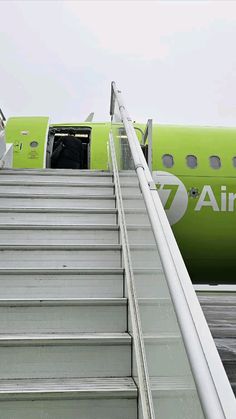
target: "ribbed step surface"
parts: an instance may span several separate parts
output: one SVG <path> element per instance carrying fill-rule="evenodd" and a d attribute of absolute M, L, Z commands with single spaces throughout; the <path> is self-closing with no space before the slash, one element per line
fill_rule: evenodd
<path fill-rule="evenodd" d="M 104 398 L 104 393 L 106 398 L 117 398 L 121 397 L 132 398 L 136 397 L 137 393 L 137 389 L 133 381 L 130 377 L 100 378 L 95 378 L 52 379 L 33 379 L 29 380 L 25 379 L 21 380 L 0 380 L 0 400 L 15 399 L 21 400 L 30 399 L 30 400 L 56 398 L 76 398 L 80 399 L 89 398 Z"/>
<path fill-rule="evenodd" d="M 122 419 L 137 419 L 137 390 L 132 379 L 127 377 L 117 377 L 113 378 L 82 378 L 62 379 L 10 380 L 0 380 L 0 397 L 1 419 L 40 419 L 44 418 L 51 419 Z"/>

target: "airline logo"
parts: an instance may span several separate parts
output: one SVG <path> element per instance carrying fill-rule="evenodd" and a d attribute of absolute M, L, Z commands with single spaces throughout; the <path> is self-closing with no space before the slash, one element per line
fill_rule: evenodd
<path fill-rule="evenodd" d="M 184 215 L 187 209 L 189 196 L 195 199 L 196 204 L 193 210 L 197 212 L 204 210 L 204 208 L 209 208 L 214 212 L 231 212 L 235 211 L 236 205 L 236 194 L 227 191 L 227 186 L 219 186 L 220 189 L 217 197 L 210 185 L 204 185 L 200 192 L 198 189 L 192 188 L 187 192 L 186 188 L 182 181 L 172 174 L 162 171 L 155 171 L 153 174 L 153 178 L 157 188 L 161 200 L 169 221 L 171 225 L 177 223 Z"/>
<path fill-rule="evenodd" d="M 187 209 L 188 203 L 188 194 L 186 189 L 184 185 L 180 179 L 172 174 L 162 171 L 154 171 L 153 174 L 153 178 L 155 183 L 161 200 L 169 221 L 171 225 L 175 224 L 182 218 L 185 213 Z"/>
<path fill-rule="evenodd" d="M 235 193 L 227 192 L 227 187 L 225 186 L 221 186 L 220 189 L 220 193 L 218 199 L 216 199 L 216 197 L 210 185 L 205 185 L 202 190 L 199 197 L 197 204 L 195 208 L 195 211 L 199 211 L 203 209 L 202 208 L 206 207 L 210 207 L 214 212 L 220 212 L 218 211 L 224 212 L 228 211 L 229 212 L 233 212 L 235 209 L 235 205 L 236 195 Z"/>

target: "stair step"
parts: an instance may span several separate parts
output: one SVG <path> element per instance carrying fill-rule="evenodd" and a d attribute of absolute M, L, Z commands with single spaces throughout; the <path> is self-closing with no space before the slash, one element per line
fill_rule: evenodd
<path fill-rule="evenodd" d="M 0 401 L 9 399 L 18 400 L 27 400 L 64 399 L 69 398 L 67 399 L 106 398 L 137 398 L 137 388 L 132 378 L 130 377 L 116 377 L 112 378 L 108 377 L 94 378 L 90 378 L 38 379 L 6 380 L 0 380 Z"/>
<path fill-rule="evenodd" d="M 86 268 L 78 269 L 69 269 L 65 268 L 61 269 L 44 269 L 37 265 L 30 269 L 10 269 L 0 269 L 0 294 L 2 298 L 39 298 L 50 297 L 61 298 L 79 297 L 83 298 L 106 297 L 123 297 L 123 269 L 90 269 Z M 162 268 L 158 269 L 142 269 L 134 270 L 136 285 L 136 290 L 138 298 L 150 298 L 154 295 L 159 295 L 163 303 L 168 303 L 169 293 L 165 280 Z"/>
<path fill-rule="evenodd" d="M 100 268 L 121 268 L 121 245 L 36 245 L 25 246 L 9 245 L 0 245 L 0 268 L 32 268 L 40 262 L 41 268 Z"/>
<path fill-rule="evenodd" d="M 25 173 L 24 171 L 16 173 L 4 173 L 1 169 L 0 180 L 0 184 L 12 184 L 16 183 L 20 185 L 66 185 L 64 184 L 73 185 L 83 184 L 89 185 L 94 183 L 98 184 L 113 184 L 113 177 L 111 174 L 107 175 L 103 174 L 99 176 L 89 175 L 88 174 L 82 175 L 77 174 L 73 176 L 64 174 L 57 173 L 56 176 L 47 173 L 43 174 L 42 172 L 38 173 Z"/>
<path fill-rule="evenodd" d="M 73 245 L 66 244 L 46 245 L 11 245 L 1 244 L 0 249 L 0 255 L 2 255 L 2 259 L 0 262 L 0 268 L 21 267 L 32 267 L 40 258 L 42 267 L 68 267 L 72 268 L 81 267 L 109 267 L 117 268 L 121 267 L 121 246 L 116 244 L 106 245 L 73 244 Z M 161 262 L 155 245 L 132 245 L 130 248 L 132 262 L 134 269 L 141 268 L 161 268 Z"/>
<path fill-rule="evenodd" d="M 66 169 L 57 169 L 45 168 L 43 169 L 2 169 L 0 172 L 0 176 L 7 177 L 15 176 L 17 177 L 23 175 L 27 175 L 31 177 L 36 177 L 40 176 L 45 177 L 56 178 L 61 176 L 66 177 L 80 177 L 91 178 L 95 177 L 95 178 L 99 177 L 104 178 L 111 178 L 113 177 L 110 171 L 98 170 L 88 170 Z"/>
<path fill-rule="evenodd" d="M 114 195 L 114 184 L 110 183 L 96 183 L 86 184 L 62 182 L 49 182 L 45 183 L 39 182 L 34 182 L 33 184 L 29 181 L 18 181 L 17 179 L 12 181 L 1 181 L 0 177 L 0 197 L 15 196 L 30 196 L 34 197 L 38 195 L 42 195 L 48 197 L 52 195 L 56 195 L 57 197 L 64 196 L 68 196 L 76 197 L 82 195 Z"/>
<path fill-rule="evenodd" d="M 131 376 L 131 365 L 130 361 L 131 353 L 131 337 L 125 333 L 112 333 L 74 334 L 65 333 L 61 334 L 16 334 L 12 335 L 0 334 L 0 375 L 1 379 L 50 378 L 98 377 L 118 377 Z"/>
<path fill-rule="evenodd" d="M 43 379 L 0 380 L 0 399 L 1 419 L 40 419 L 44 418 L 51 419 L 83 419 L 87 418 L 92 419 L 122 419 L 126 418 L 133 419 L 137 419 L 137 389 L 132 379 L 128 377 L 101 378 L 97 378 Z"/>
<path fill-rule="evenodd" d="M 69 195 L 65 196 L 66 195 L 36 195 L 32 194 L 28 196 L 18 195 L 14 194 L 14 196 L 7 194 L 6 193 L 4 197 L 1 193 L 0 209 L 11 208 L 25 208 L 27 209 L 40 207 L 43 208 L 61 208 L 62 210 L 68 208 L 68 209 L 85 208 L 115 208 L 115 195 L 100 195 L 96 196 L 92 195 L 81 195 L 77 197 Z M 123 200 L 124 208 L 128 210 L 135 207 L 135 214 L 137 211 L 137 209 L 141 209 L 143 215 L 146 212 L 144 203 L 141 199 L 134 196 L 129 196 Z"/>
<path fill-rule="evenodd" d="M 32 299 L 4 299 L 0 298 L 0 333 L 6 333 L 10 334 L 19 333 L 34 333 L 37 329 L 37 333 L 81 333 L 85 331 L 87 333 L 94 332 L 98 333 L 119 332 L 125 332 L 127 329 L 127 298 L 66 298 L 60 299 L 46 298 L 42 299 L 36 298 Z"/>
<path fill-rule="evenodd" d="M 54 224 L 76 224 L 81 225 L 82 223 L 87 224 L 113 224 L 117 222 L 117 210 L 108 208 L 89 208 L 85 209 L 69 208 L 44 208 L 40 207 L 34 208 L 23 208 L 25 207 L 15 208 L 7 207 L 5 208 L 0 208 L 0 226 L 10 223 L 16 225 L 20 225 L 25 224 L 27 219 L 27 224 L 47 225 Z"/>
<path fill-rule="evenodd" d="M 115 345 L 120 346 L 129 346 L 131 342 L 131 336 L 127 333 L 124 332 L 120 333 L 102 333 L 40 333 L 26 334 L 16 333 L 12 334 L 0 333 L 0 348 L 3 348 L 7 346 L 11 347 L 20 346 L 24 347 L 33 346 L 59 346 L 63 343 L 66 347 L 72 344 L 76 345 L 79 344 L 82 346 L 86 346 L 89 345 L 94 346 L 98 345 L 105 346 L 111 346 Z"/>
<path fill-rule="evenodd" d="M 73 244 L 119 244 L 119 229 L 117 225 L 78 225 L 74 224 L 70 225 L 40 225 L 42 226 L 34 225 L 24 225 L 18 226 L 7 224 L 0 227 L 0 246 L 4 244 L 4 243 L 17 245 L 38 244 L 50 244 L 54 245 L 63 243 L 72 245 Z"/>
<path fill-rule="evenodd" d="M 67 209 L 100 208 L 108 209 L 110 208 L 115 209 L 115 196 L 113 195 L 109 196 L 105 195 L 93 196 L 95 195 L 81 195 L 76 197 L 75 195 L 61 195 L 63 194 L 55 195 L 36 195 L 32 194 L 28 196 L 20 194 L 19 195 L 5 194 L 4 197 L 1 193 L 0 200 L 0 209 L 11 208 L 13 209 L 18 208 L 23 208 L 27 209 L 40 207 L 43 208 L 56 208 L 62 211 Z"/>
<path fill-rule="evenodd" d="M 115 208 L 115 195 L 81 195 L 76 197 L 75 195 L 62 195 L 64 194 L 50 195 L 44 194 L 38 195 L 32 194 L 28 195 L 20 194 L 4 194 L 6 195 L 1 194 L 0 199 L 0 208 L 19 208 L 23 207 L 27 209 L 28 208 L 42 207 L 45 208 L 61 208 L 62 210 L 65 208 Z M 142 210 L 142 213 L 146 214 L 145 205 L 143 200 L 136 196 L 131 196 L 131 195 L 123 199 L 124 208 L 128 210 L 135 207 L 134 213 L 137 213 L 137 209 Z"/>
<path fill-rule="evenodd" d="M 2 298 L 46 298 L 44 296 L 56 298 L 89 298 L 112 297 L 114 298 L 123 296 L 123 269 L 75 269 L 47 269 L 37 268 L 38 264 L 32 269 L 0 269 L 0 294 Z"/>
<path fill-rule="evenodd" d="M 99 183 L 94 178 L 92 182 L 87 182 L 86 178 L 79 177 L 75 178 L 64 178 L 66 179 L 51 178 L 49 181 L 44 178 L 40 180 L 40 179 L 33 177 L 33 182 L 29 176 L 20 180 L 19 175 L 13 179 L 5 178 L 0 177 L 0 189 L 3 188 L 3 189 L 7 186 L 8 188 L 18 186 L 23 188 L 23 191 L 27 187 L 34 187 L 37 191 L 38 187 L 48 187 L 49 191 L 53 188 L 62 187 L 68 186 L 69 189 L 84 187 L 92 188 L 103 187 L 107 188 L 108 187 L 114 187 L 114 183 L 110 181 L 111 179 L 109 178 L 102 181 L 100 177 Z M 124 184 L 134 188 L 136 187 L 131 183 L 126 183 Z M 92 180 L 92 178 L 89 179 Z"/>
<path fill-rule="evenodd" d="M 114 191 L 114 183 L 110 181 L 110 179 L 103 181 L 98 181 L 88 182 L 79 177 L 75 179 L 71 178 L 69 182 L 68 179 L 58 180 L 58 178 L 51 180 L 39 180 L 34 178 L 32 182 L 31 178 L 19 179 L 19 177 L 12 179 L 5 179 L 3 180 L 0 176 L 0 193 L 8 193 L 10 187 L 11 193 L 18 192 L 19 188 L 20 188 L 22 192 L 28 194 L 32 192 L 35 194 L 40 193 L 45 193 L 49 194 L 58 192 L 67 194 L 72 193 L 86 193 L 91 190 L 97 195 L 97 190 L 103 192 L 107 190 Z M 141 196 L 140 189 L 138 185 L 131 182 L 122 182 L 122 194 L 133 194 Z"/>

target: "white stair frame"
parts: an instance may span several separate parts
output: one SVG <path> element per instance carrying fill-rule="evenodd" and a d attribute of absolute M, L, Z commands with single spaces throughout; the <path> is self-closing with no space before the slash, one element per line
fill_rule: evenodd
<path fill-rule="evenodd" d="M 125 107 L 121 93 L 117 88 L 115 82 L 112 82 L 110 112 L 112 119 L 115 112 L 115 104 L 117 104 L 127 137 L 140 187 L 145 203 L 147 212 L 151 225 L 170 293 L 177 317 L 185 347 L 191 367 L 202 408 L 206 419 L 236 419 L 236 403 L 235 398 L 212 337 L 199 303 L 183 260 L 161 202 L 149 169 L 143 154 L 130 117 Z M 112 130 L 110 136 L 110 147 L 114 160 L 115 149 L 113 140 Z M 118 170 L 113 161 L 113 168 L 117 173 L 118 178 Z M 143 404 L 144 411 L 148 412 L 147 407 Z M 148 418 L 152 418 L 151 407 Z M 134 331 L 135 324 L 133 318 L 132 326 Z M 138 319 L 136 319 L 136 329 L 138 326 Z"/>

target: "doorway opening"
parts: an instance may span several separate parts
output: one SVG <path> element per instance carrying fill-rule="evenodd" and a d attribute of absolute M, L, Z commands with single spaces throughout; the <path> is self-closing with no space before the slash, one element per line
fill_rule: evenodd
<path fill-rule="evenodd" d="M 47 145 L 46 164 L 46 168 L 56 168 L 79 169 L 90 169 L 90 151 L 91 131 L 90 127 L 63 126 L 57 127 L 54 126 L 49 129 L 48 141 Z"/>

